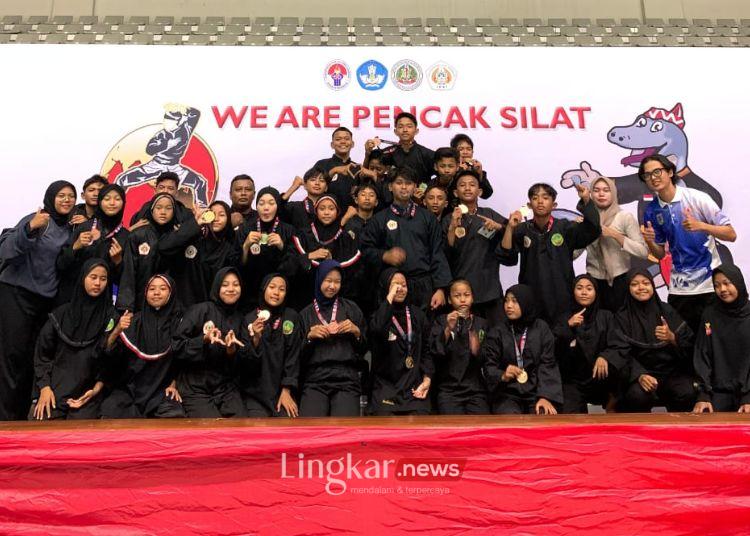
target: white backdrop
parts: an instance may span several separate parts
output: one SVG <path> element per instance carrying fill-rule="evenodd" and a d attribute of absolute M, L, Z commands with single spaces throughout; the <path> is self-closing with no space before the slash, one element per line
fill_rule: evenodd
<path fill-rule="evenodd" d="M 587 161 L 602 174 L 617 177 L 635 172 L 619 163 L 630 152 L 608 141 L 607 133 L 614 126 L 632 124 L 638 116 L 653 107 L 669 110 L 681 102 L 689 146 L 688 167 L 723 194 L 724 206 L 740 236 L 731 249 L 740 266 L 750 266 L 750 258 L 744 247 L 750 227 L 746 206 L 748 188 L 746 129 L 750 115 L 746 102 L 750 87 L 746 68 L 749 52 L 743 49 L 531 48 L 399 48 L 393 47 L 357 48 L 72 46 L 0 45 L 3 71 L 0 147 L 0 175 L 5 192 L 0 198 L 0 226 L 7 227 L 39 206 L 46 184 L 63 177 L 79 185 L 90 175 L 101 171 L 109 151 L 129 132 L 161 122 L 164 103 L 178 102 L 197 108 L 203 113 L 195 132 L 214 153 L 219 175 L 218 198 L 227 200 L 229 180 L 238 173 L 252 174 L 259 188 L 268 183 L 283 189 L 316 160 L 330 155 L 330 127 L 274 125 L 286 105 L 301 119 L 302 106 L 339 107 L 340 124 L 352 128 L 355 135 L 354 159 L 362 161 L 364 140 L 375 135 L 393 139 L 391 128 L 378 128 L 373 119 L 375 107 L 382 106 L 386 121 L 393 106 L 440 107 L 427 115 L 432 120 L 447 118 L 450 107 L 457 107 L 468 121 L 470 107 L 483 108 L 487 126 L 421 128 L 417 141 L 431 148 L 447 145 L 452 134 L 466 131 L 474 140 L 478 157 L 494 185 L 496 194 L 485 203 L 505 214 L 521 206 L 529 184 L 543 179 L 560 189 L 559 206 L 572 209 L 577 199 L 573 191 L 559 188 L 561 175 Z M 405 58 L 421 66 L 425 78 L 418 88 L 405 92 L 388 80 L 382 90 L 366 91 L 355 80 L 357 67 L 373 58 L 389 69 Z M 429 68 L 439 61 L 449 64 L 456 74 L 455 87 L 446 91 L 433 90 L 427 80 Z M 324 68 L 334 60 L 344 60 L 352 75 L 347 87 L 334 92 L 324 80 Z M 243 106 L 249 107 L 239 128 L 228 119 L 220 129 L 213 108 L 221 115 L 231 106 L 238 114 Z M 251 107 L 266 107 L 267 127 L 250 124 Z M 567 111 L 571 124 L 548 128 L 558 107 Z M 500 112 L 520 118 L 520 108 L 527 107 L 528 125 L 512 125 Z M 369 110 L 372 115 L 353 128 L 353 111 Z M 531 108 L 536 109 L 536 129 L 531 123 Z"/>

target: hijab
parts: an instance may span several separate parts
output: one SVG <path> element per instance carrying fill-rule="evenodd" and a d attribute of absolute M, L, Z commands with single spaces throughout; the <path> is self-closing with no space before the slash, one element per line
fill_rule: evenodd
<path fill-rule="evenodd" d="M 595 319 L 600 307 L 600 303 L 598 286 L 596 280 L 588 274 L 581 274 L 574 279 L 573 288 L 574 290 L 579 281 L 586 280 L 590 282 L 594 287 L 595 297 L 593 302 L 587 306 L 583 316 L 584 316 L 584 324 L 590 324 L 594 318 Z M 578 312 L 584 307 L 576 301 L 574 307 L 574 313 Z"/>
<path fill-rule="evenodd" d="M 100 229 L 104 237 L 116 229 L 122 222 L 125 209 L 126 199 L 126 195 L 125 191 L 121 186 L 114 184 L 109 184 L 102 188 L 98 194 L 97 207 L 95 210 L 94 216 L 101 225 Z M 119 194 L 123 202 L 121 209 L 118 213 L 112 216 L 107 216 L 102 208 L 103 199 L 106 195 L 113 191 Z"/>
<path fill-rule="evenodd" d="M 618 195 L 616 183 L 612 179 L 605 177 L 599 177 L 591 186 L 592 190 L 596 183 L 601 181 L 608 185 L 611 192 L 612 202 L 607 208 L 603 209 L 597 208 L 600 218 L 600 224 L 603 226 L 611 226 L 616 216 L 621 210 L 618 203 Z M 613 284 L 614 277 L 613 275 L 619 266 L 617 259 L 613 255 L 612 249 L 608 247 L 603 247 L 602 241 L 606 240 L 611 241 L 614 245 L 614 240 L 601 236 L 594 242 L 593 246 L 598 252 L 602 260 L 606 279 L 610 286 Z M 619 245 L 614 251 L 620 251 Z"/>
<path fill-rule="evenodd" d="M 333 239 L 340 230 L 341 228 L 341 220 L 342 216 L 341 211 L 341 206 L 337 198 L 334 194 L 328 193 L 321 195 L 314 205 L 315 211 L 315 218 L 312 223 L 315 227 L 320 242 L 325 242 Z M 326 225 L 318 218 L 317 211 L 322 201 L 326 200 L 332 201 L 336 208 L 336 216 L 332 222 Z"/>
<path fill-rule="evenodd" d="M 338 294 L 330 298 L 328 298 L 322 293 L 321 286 L 326 277 L 331 271 L 336 270 L 341 274 L 343 273 L 339 262 L 331 259 L 326 259 L 319 264 L 316 272 L 314 293 L 316 301 L 321 308 L 332 306 L 338 296 Z"/>
<path fill-rule="evenodd" d="M 228 204 L 222 201 L 214 201 L 209 207 L 209 209 L 217 205 L 221 206 L 226 212 L 227 216 L 227 221 L 225 227 L 217 233 L 214 232 L 210 224 L 204 226 L 204 231 L 205 239 L 201 241 L 202 246 L 205 251 L 204 261 L 211 266 L 221 266 L 224 262 L 226 255 L 227 245 L 231 246 L 234 236 L 234 230 L 231 223 L 231 210 Z"/>
<path fill-rule="evenodd" d="M 133 317 L 130 327 L 123 332 L 120 337 L 128 348 L 140 358 L 148 360 L 155 360 L 167 354 L 171 349 L 171 338 L 180 319 L 180 310 L 174 295 L 175 282 L 170 276 L 163 274 L 156 274 L 150 278 L 144 289 L 144 296 L 147 292 L 149 285 L 155 280 L 160 279 L 167 283 L 169 290 L 169 295 L 166 303 L 158 309 L 145 302 L 142 311 Z"/>
<path fill-rule="evenodd" d="M 210 299 L 224 314 L 229 315 L 237 311 L 241 300 L 241 296 L 234 304 L 230 305 L 223 302 L 220 296 L 220 289 L 225 278 L 229 273 L 236 275 L 240 283 L 240 288 L 242 288 L 242 280 L 238 271 L 232 267 L 223 267 L 216 274 L 213 281 L 210 293 Z"/>
<path fill-rule="evenodd" d="M 75 186 L 69 182 L 64 180 L 59 180 L 51 183 L 45 192 L 43 200 L 43 207 L 45 212 L 49 214 L 51 219 L 59 226 L 63 226 L 67 224 L 69 218 L 69 214 L 62 214 L 57 211 L 55 207 L 55 199 L 57 195 L 63 188 L 67 187 L 71 188 L 75 196 L 77 195 Z"/>
<path fill-rule="evenodd" d="M 277 207 L 275 217 L 270 221 L 266 222 L 261 219 L 260 214 L 257 215 L 257 218 L 260 223 L 262 233 L 263 232 L 269 232 L 273 227 L 275 220 L 275 218 L 279 216 L 279 212 L 283 201 L 281 195 L 278 190 L 270 186 L 266 186 L 257 193 L 256 200 L 256 210 L 257 208 L 257 204 L 264 195 L 271 195 L 276 202 Z"/>
<path fill-rule="evenodd" d="M 713 272 L 714 276 L 718 273 L 722 274 L 731 281 L 738 291 L 738 296 L 732 303 L 726 303 L 717 296 L 716 301 L 716 308 L 730 317 L 736 317 L 741 318 L 750 316 L 750 308 L 747 288 L 742 273 L 738 267 L 729 263 L 725 263 L 714 269 Z"/>
<path fill-rule="evenodd" d="M 508 325 L 516 329 L 523 329 L 529 327 L 536 319 L 537 315 L 536 306 L 536 302 L 533 290 L 530 286 L 522 284 L 512 285 L 507 291 L 505 295 L 512 294 L 515 298 L 519 305 L 521 310 L 521 317 L 515 320 L 506 319 Z"/>
<path fill-rule="evenodd" d="M 268 310 L 271 315 L 269 321 L 272 322 L 283 315 L 285 308 L 286 299 L 289 292 L 289 284 L 287 278 L 283 275 L 279 273 L 272 273 L 265 276 L 261 282 L 259 299 L 258 300 L 258 309 L 263 310 L 263 309 Z M 282 303 L 277 306 L 272 306 L 265 301 L 265 293 L 268 286 L 274 278 L 280 278 L 286 283 L 287 293 Z"/>
<path fill-rule="evenodd" d="M 146 218 L 159 236 L 173 229 L 175 220 L 176 208 L 176 201 L 174 197 L 167 193 L 159 193 L 154 196 L 146 216 Z M 153 215 L 153 211 L 158 201 L 163 198 L 167 198 L 172 202 L 173 210 L 173 215 L 171 219 L 164 224 L 160 224 L 156 222 Z"/>
<path fill-rule="evenodd" d="M 50 314 L 50 318 L 59 336 L 66 344 L 77 347 L 85 347 L 97 341 L 113 318 L 113 309 L 110 282 L 108 282 L 105 288 L 99 296 L 93 297 L 88 294 L 85 289 L 85 279 L 96 267 L 103 267 L 109 276 L 109 270 L 107 262 L 99 258 L 93 258 L 86 261 L 81 270 L 78 281 L 74 289 L 71 301 Z"/>
<path fill-rule="evenodd" d="M 666 320 L 671 330 L 675 332 L 682 320 L 670 311 L 667 311 L 656 290 L 652 275 L 645 269 L 633 269 L 628 272 L 627 279 L 628 288 L 634 278 L 639 275 L 646 277 L 651 283 L 654 290 L 652 297 L 647 302 L 640 302 L 631 295 L 629 290 L 624 305 L 617 314 L 617 321 L 624 336 L 630 342 L 643 347 L 656 348 L 666 346 L 666 342 L 656 339 L 655 328 L 662 324 L 662 318 Z"/>

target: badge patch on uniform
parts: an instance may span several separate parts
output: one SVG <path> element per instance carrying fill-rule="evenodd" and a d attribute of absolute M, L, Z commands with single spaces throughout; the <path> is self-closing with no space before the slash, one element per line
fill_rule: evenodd
<path fill-rule="evenodd" d="M 139 245 L 138 250 L 140 255 L 145 256 L 149 254 L 150 252 L 150 246 L 148 243 L 144 242 Z"/>
<path fill-rule="evenodd" d="M 480 343 L 483 343 L 486 335 L 484 330 L 482 329 L 480 329 L 478 333 L 478 338 Z"/>
<path fill-rule="evenodd" d="M 564 243 L 564 239 L 561 233 L 556 233 L 551 236 L 551 242 L 554 246 L 558 247 L 562 245 Z"/>
<path fill-rule="evenodd" d="M 282 326 L 283 334 L 285 335 L 289 335 L 293 332 L 294 328 L 294 324 L 291 320 L 288 320 L 284 321 Z"/>
<path fill-rule="evenodd" d="M 398 225 L 397 221 L 393 220 L 389 220 L 386 225 L 386 227 L 390 230 L 396 230 L 398 227 Z"/>
<path fill-rule="evenodd" d="M 577 343 L 576 344 L 576 339 L 573 339 L 570 343 L 570 345 L 568 345 L 572 348 L 576 347 Z"/>
<path fill-rule="evenodd" d="M 194 259 L 197 255 L 197 249 L 195 246 L 191 245 L 185 249 L 185 257 L 189 259 Z"/>
<path fill-rule="evenodd" d="M 354 240 L 356 240 L 356 235 L 353 230 L 349 230 L 348 233 L 350 237 Z"/>
<path fill-rule="evenodd" d="M 389 331 L 387 340 L 390 342 L 396 341 L 397 340 L 397 336 L 391 331 Z"/>
<path fill-rule="evenodd" d="M 215 329 L 215 324 L 211 321 L 210 320 L 203 324 L 203 333 L 206 334 Z"/>
<path fill-rule="evenodd" d="M 705 332 L 706 336 L 711 336 L 712 332 L 711 324 L 708 322 L 706 323 L 705 324 Z"/>
<path fill-rule="evenodd" d="M 115 325 L 115 322 L 113 318 L 111 318 L 108 323 L 106 327 L 105 332 L 111 332 Z"/>
<path fill-rule="evenodd" d="M 530 248 L 532 243 L 531 238 L 528 236 L 524 236 L 524 238 L 523 243 L 525 248 Z"/>
<path fill-rule="evenodd" d="M 656 219 L 658 224 L 660 225 L 664 225 L 664 218 L 663 214 L 656 214 Z"/>

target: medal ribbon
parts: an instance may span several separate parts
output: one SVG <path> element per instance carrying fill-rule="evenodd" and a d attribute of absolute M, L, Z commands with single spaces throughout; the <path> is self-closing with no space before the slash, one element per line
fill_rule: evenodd
<path fill-rule="evenodd" d="M 416 210 L 416 204 L 410 201 L 405 210 L 403 216 L 393 203 L 391 206 L 391 210 L 395 215 L 400 216 L 412 218 L 415 216 Z"/>
<path fill-rule="evenodd" d="M 330 239 L 326 241 L 321 241 L 316 228 L 314 222 L 311 222 L 310 226 L 313 234 L 317 242 L 323 245 L 327 245 L 333 242 L 339 238 L 343 232 L 343 228 L 339 228 L 338 232 Z"/>
<path fill-rule="evenodd" d="M 271 230 L 268 234 L 270 234 L 275 233 L 279 224 L 280 220 L 278 216 L 276 216 Z M 258 218 L 256 222 L 256 228 L 257 232 L 262 233 L 261 228 L 261 223 L 260 216 L 258 216 Z"/>
<path fill-rule="evenodd" d="M 319 305 L 316 299 L 314 299 L 313 302 L 315 312 L 318 318 L 322 324 L 327 326 L 330 323 L 324 319 L 321 313 Z M 330 322 L 335 322 L 339 303 L 337 297 L 334 303 Z"/>
<path fill-rule="evenodd" d="M 413 332 L 412 328 L 411 315 L 409 306 L 405 306 L 406 314 L 406 331 L 402 328 L 395 316 L 395 315 L 391 317 L 392 322 L 396 328 L 401 338 L 406 342 L 407 346 L 407 355 L 411 355 L 411 351 L 413 338 Z"/>
<path fill-rule="evenodd" d="M 516 342 L 515 331 L 511 326 L 516 357 L 517 366 L 523 370 L 523 359 L 522 354 L 525 347 L 526 343 L 528 328 L 525 328 L 521 336 L 519 344 Z"/>

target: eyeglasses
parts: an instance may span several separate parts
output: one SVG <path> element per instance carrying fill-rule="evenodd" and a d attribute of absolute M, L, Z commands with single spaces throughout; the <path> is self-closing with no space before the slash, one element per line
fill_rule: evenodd
<path fill-rule="evenodd" d="M 641 175 L 642 180 L 646 181 L 656 179 L 661 177 L 663 171 L 666 171 L 666 169 L 662 167 L 663 168 L 657 168 L 649 172 L 643 172 Z"/>

